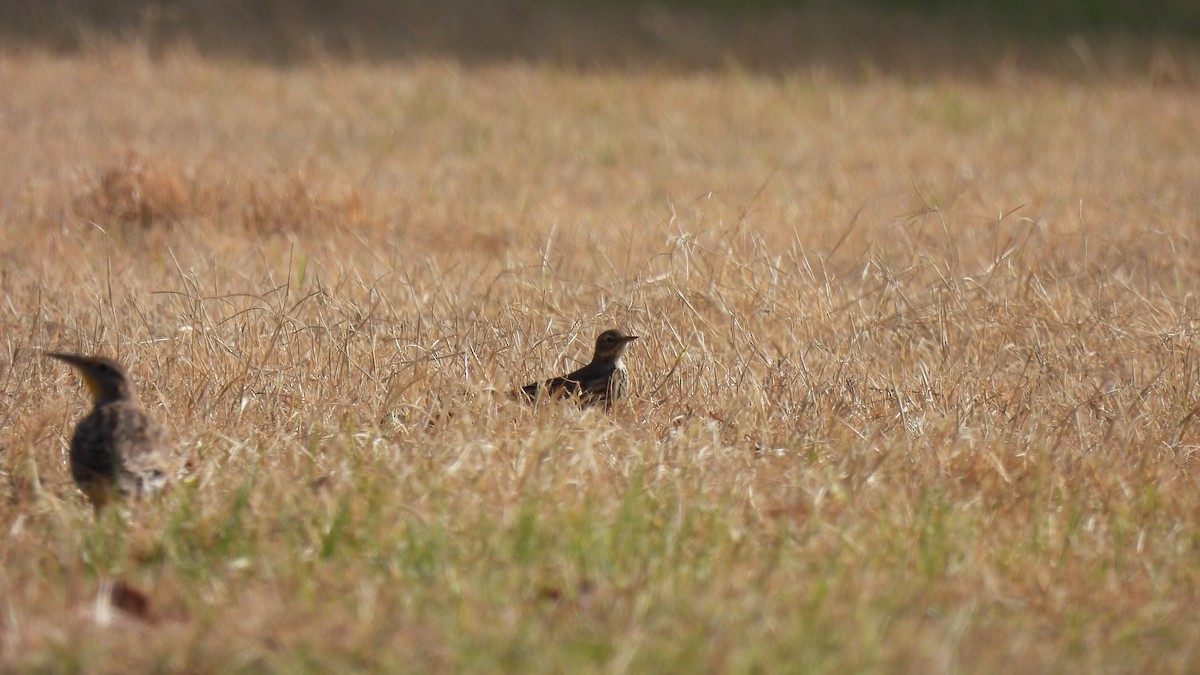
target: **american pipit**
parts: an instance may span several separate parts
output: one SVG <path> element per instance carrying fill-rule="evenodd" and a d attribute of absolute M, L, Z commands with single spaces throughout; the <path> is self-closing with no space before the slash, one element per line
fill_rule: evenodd
<path fill-rule="evenodd" d="M 585 405 L 602 404 L 609 409 L 614 402 L 627 396 L 629 387 L 627 370 L 622 360 L 622 356 L 628 344 L 639 336 L 627 335 L 616 329 L 609 329 L 597 336 L 594 355 L 590 363 L 569 374 L 522 387 L 520 392 L 530 400 L 535 400 L 540 396 L 567 396 L 576 398 Z"/>
<path fill-rule="evenodd" d="M 72 476 L 81 490 L 98 510 L 114 496 L 139 497 L 156 492 L 166 484 L 168 477 L 168 453 L 166 433 L 162 426 L 147 416 L 139 407 L 135 391 L 123 367 L 109 358 L 61 353 L 48 353 L 52 357 L 65 362 L 79 370 L 93 397 L 94 407 L 77 425 L 70 446 L 70 465 Z"/>

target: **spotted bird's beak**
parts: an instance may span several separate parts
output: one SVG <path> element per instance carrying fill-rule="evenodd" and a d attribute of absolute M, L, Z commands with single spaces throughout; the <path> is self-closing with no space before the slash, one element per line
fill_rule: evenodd
<path fill-rule="evenodd" d="M 69 364 L 79 371 L 93 398 L 97 398 L 100 394 L 98 384 L 93 373 L 95 365 L 92 359 L 84 356 L 74 354 L 54 352 L 47 352 L 46 355 Z"/>

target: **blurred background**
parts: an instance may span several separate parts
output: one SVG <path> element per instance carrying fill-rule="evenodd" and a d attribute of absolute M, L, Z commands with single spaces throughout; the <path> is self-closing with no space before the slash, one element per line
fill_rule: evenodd
<path fill-rule="evenodd" d="M 171 49 L 191 49 L 207 55 L 284 65 L 316 59 L 393 60 L 400 59 L 449 59 L 468 64 L 520 60 L 583 68 L 656 68 L 697 69 L 734 66 L 762 73 L 817 69 L 848 75 L 921 74 L 989 75 L 1017 68 L 1073 73 L 1144 74 L 1149 68 L 1158 78 L 1191 80 L 1196 76 L 1195 45 L 1200 37 L 1200 3 L 1193 0 L 786 0 L 613 0 L 606 2 L 531 0 L 153 0 L 66 0 L 31 2 L 0 2 L 0 38 L 5 48 L 35 47 L 71 51 L 116 42 L 138 44 L 153 53 Z"/>

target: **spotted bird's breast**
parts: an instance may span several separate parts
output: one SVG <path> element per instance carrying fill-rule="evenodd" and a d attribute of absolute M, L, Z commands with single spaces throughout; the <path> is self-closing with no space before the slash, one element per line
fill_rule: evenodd
<path fill-rule="evenodd" d="M 135 405 L 126 401 L 119 401 L 98 407 L 77 425 L 71 446 L 70 458 L 73 477 L 82 486 L 102 483 L 126 496 L 139 496 L 157 491 L 167 481 L 166 458 L 167 436 L 162 426 L 148 417 Z"/>

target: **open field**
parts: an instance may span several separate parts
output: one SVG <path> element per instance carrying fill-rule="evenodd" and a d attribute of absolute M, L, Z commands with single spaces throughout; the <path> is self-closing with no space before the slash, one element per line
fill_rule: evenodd
<path fill-rule="evenodd" d="M 471 65 L 437 59 L 367 62 L 316 59 L 287 66 L 102 44 L 80 53 L 0 52 L 0 487 L 0 669 L 93 672 L 609 671 L 614 672 L 1195 672 L 1200 666 L 1200 335 L 1200 105 L 1195 54 L 1178 54 L 1139 76 L 1067 78 L 999 67 L 995 77 L 910 79 L 866 70 L 853 79 L 816 71 L 774 76 L 736 68 L 590 70 L 519 61 Z M 148 410 L 166 424 L 179 449 L 179 482 L 162 498 L 93 516 L 65 466 L 72 425 L 88 407 L 78 376 L 40 350 L 104 352 L 128 364 Z M 511 387 L 579 365 L 597 332 L 616 325 L 643 336 L 628 351 L 634 400 L 612 414 L 551 404 L 534 410 L 505 400 Z"/>

